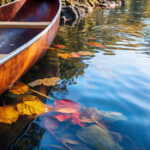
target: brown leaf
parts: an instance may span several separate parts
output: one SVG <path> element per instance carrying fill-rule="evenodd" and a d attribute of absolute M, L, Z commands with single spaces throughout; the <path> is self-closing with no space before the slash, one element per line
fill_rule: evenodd
<path fill-rule="evenodd" d="M 61 79 L 58 77 L 50 77 L 52 78 L 48 78 L 40 79 L 36 80 L 28 84 L 29 86 L 34 87 L 42 84 L 46 86 L 54 86 L 56 83 L 57 82 Z"/>
<path fill-rule="evenodd" d="M 22 82 L 18 82 L 13 88 L 8 91 L 14 94 L 23 94 L 29 91 L 29 87 L 23 83 Z"/>

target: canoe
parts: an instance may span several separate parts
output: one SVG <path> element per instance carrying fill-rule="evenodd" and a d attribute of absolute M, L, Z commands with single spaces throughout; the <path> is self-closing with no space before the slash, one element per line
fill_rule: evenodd
<path fill-rule="evenodd" d="M 16 28 L 4 29 L 0 29 L 0 94 L 1 94 L 13 85 L 16 81 L 20 79 L 22 75 L 30 69 L 37 61 L 40 57 L 44 55 L 47 49 L 52 43 L 56 35 L 59 25 L 61 9 L 61 0 L 27 0 L 12 20 L 14 23 L 14 21 L 19 22 L 17 21 L 24 22 L 38 22 L 36 23 L 45 22 L 49 22 L 49 23 L 44 29 L 42 28 L 34 28 Z"/>
<path fill-rule="evenodd" d="M 21 8 L 26 1 L 27 0 L 17 0 L 15 1 L 14 1 L 10 3 L 6 4 L 2 6 L 0 6 L 0 21 L 5 21 L 3 20 L 7 21 L 5 20 L 11 20 Z"/>

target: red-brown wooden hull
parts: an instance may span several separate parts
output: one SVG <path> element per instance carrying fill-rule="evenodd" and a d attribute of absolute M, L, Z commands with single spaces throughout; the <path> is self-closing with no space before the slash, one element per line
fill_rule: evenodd
<path fill-rule="evenodd" d="M 58 16 L 57 19 L 55 18 L 56 19 L 54 24 L 50 27 L 48 31 L 46 31 L 43 35 L 17 55 L 0 65 L 0 94 L 1 94 L 6 90 L 20 78 L 24 73 L 28 71 L 31 66 L 36 63 L 36 62 L 46 50 L 48 47 L 53 41 L 56 35 L 59 25 L 60 16 Z"/>
<path fill-rule="evenodd" d="M 0 21 L 2 21 L 11 20 L 16 14 L 20 9 L 26 1 L 27 0 L 19 0 L 14 2 L 13 2 L 9 4 L 7 4 L 3 6 L 0 7 Z"/>

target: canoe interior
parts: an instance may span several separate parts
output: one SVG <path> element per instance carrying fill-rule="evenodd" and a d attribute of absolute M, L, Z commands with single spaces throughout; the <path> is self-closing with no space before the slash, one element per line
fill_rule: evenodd
<path fill-rule="evenodd" d="M 16 16 L 12 19 L 12 21 L 16 21 L 33 22 L 51 22 L 55 16 L 59 8 L 59 1 L 49 0 L 27 0 L 26 2 L 21 9 L 17 12 Z M 44 29 L 0 29 L 0 54 L 1 56 L 6 55 L 15 50 L 24 44 L 25 44 L 34 37 L 42 31 Z M 7 21 L 6 19 L 5 21 Z"/>

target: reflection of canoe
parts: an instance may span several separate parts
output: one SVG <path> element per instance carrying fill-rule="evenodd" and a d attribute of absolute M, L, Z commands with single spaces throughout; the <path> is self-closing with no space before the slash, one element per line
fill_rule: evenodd
<path fill-rule="evenodd" d="M 22 29 L 24 28 L 18 29 L 13 28 L 9 29 L 0 29 L 0 94 L 1 94 L 19 79 L 41 56 L 45 52 L 47 47 L 51 44 L 55 37 L 59 24 L 61 8 L 61 0 L 27 0 L 26 2 L 19 11 L 13 19 L 12 21 L 14 21 L 19 22 L 17 21 L 26 22 L 50 22 L 46 28 L 42 29 L 30 29 Z"/>
<path fill-rule="evenodd" d="M 26 1 L 27 0 L 17 0 L 8 4 L 6 4 L 2 6 L 0 6 L 0 21 L 7 20 L 5 19 L 10 20 L 16 15 L 16 14 L 20 9 Z"/>

